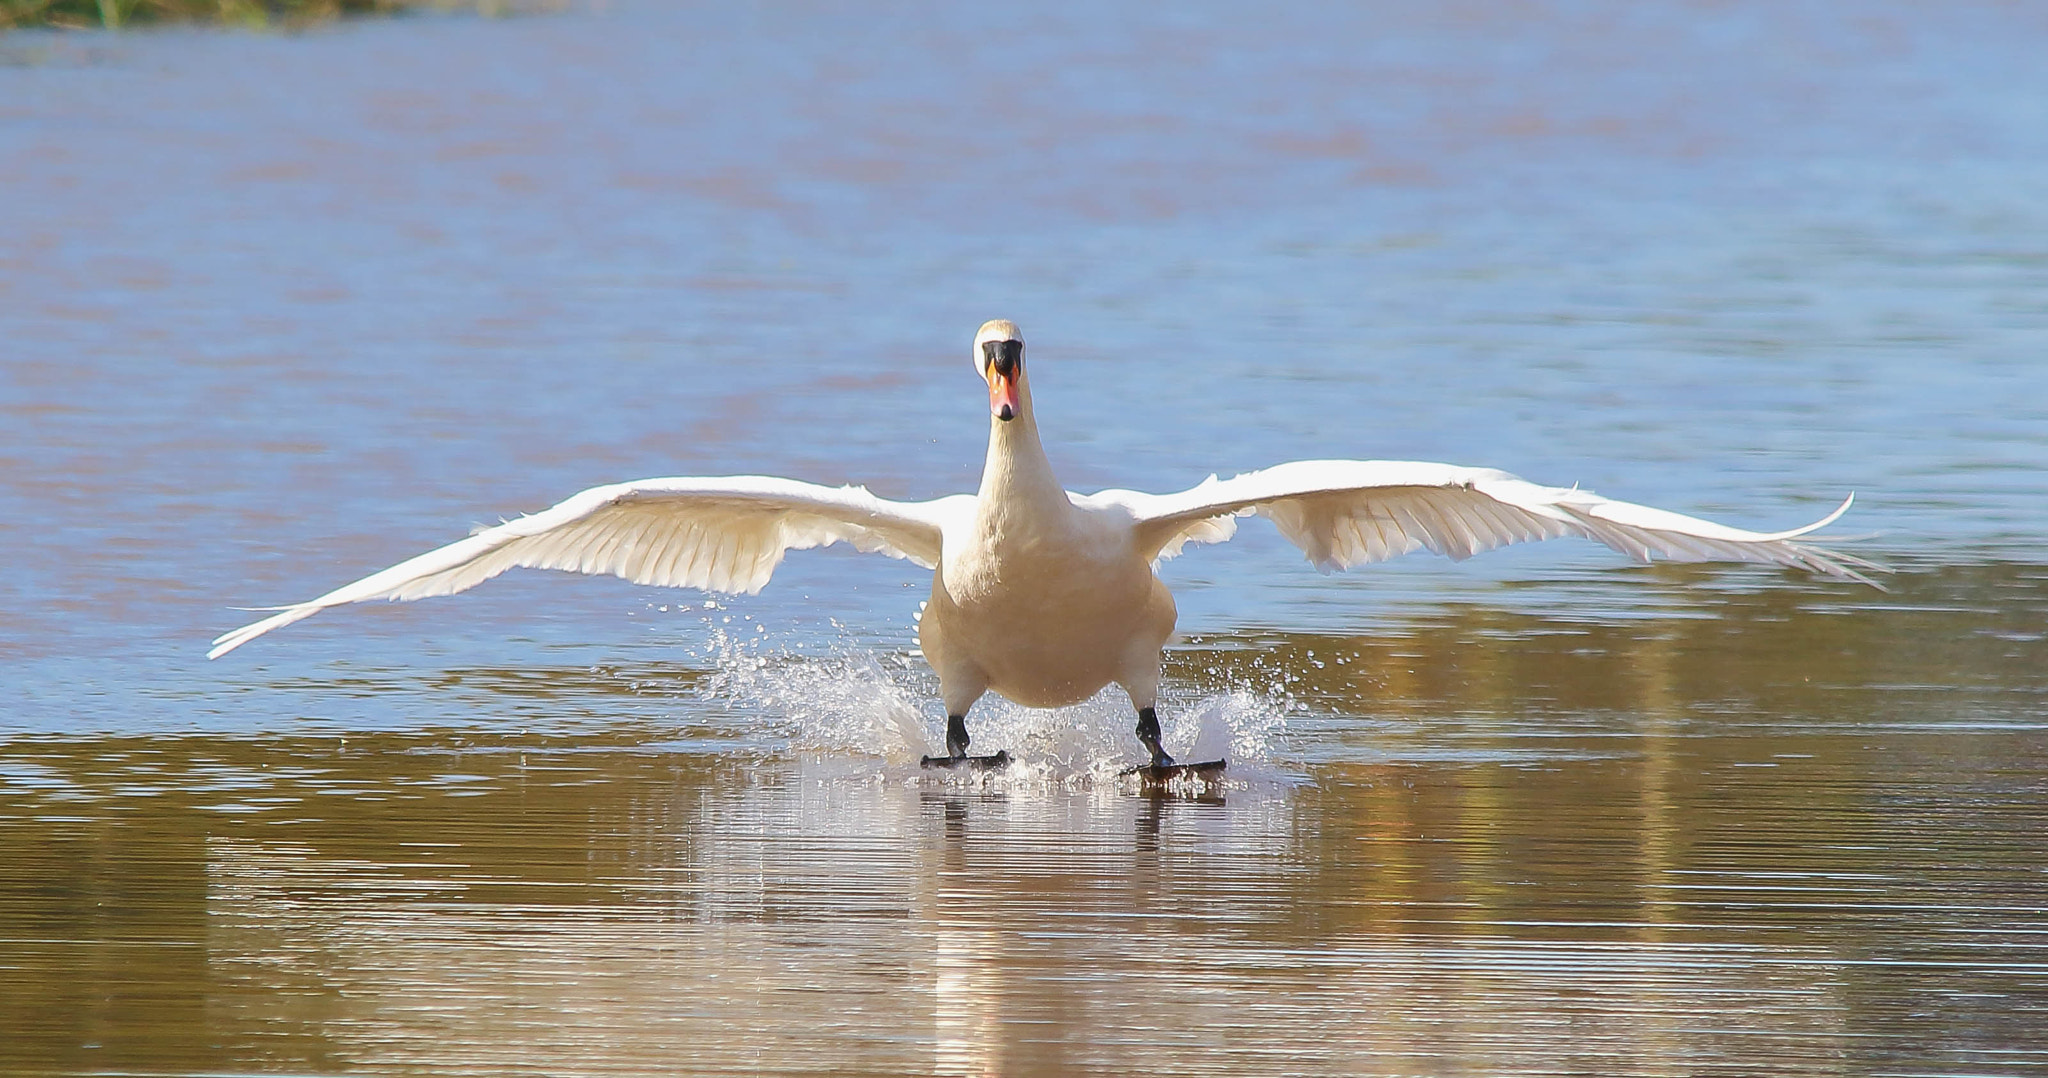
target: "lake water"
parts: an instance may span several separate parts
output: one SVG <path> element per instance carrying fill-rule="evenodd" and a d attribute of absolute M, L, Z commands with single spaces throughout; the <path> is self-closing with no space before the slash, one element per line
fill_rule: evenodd
<path fill-rule="evenodd" d="M 416 17 L 276 35 L 201 30 L 0 36 L 0 900 L 0 1070 L 38 1073 L 1649 1074 L 2031 1075 L 2048 1071 L 2048 51 L 2038 6 L 1861 4 L 1058 5 L 741 11 L 629 2 L 527 18 Z M 1070 486 L 1167 490 L 1297 457 L 1391 457 L 1473 463 L 1765 530 L 1799 525 L 1858 492 L 1837 533 L 1891 568 L 1887 592 L 1748 567 L 1635 567 L 1591 544 L 1546 543 L 1456 564 L 1422 556 L 1326 578 L 1263 524 L 1165 565 L 1185 636 L 1168 654 L 1167 743 L 1230 753 L 1229 782 L 1147 798 L 1110 774 L 1138 751 L 1120 698 L 1048 714 L 984 702 L 975 741 L 1026 761 L 987 783 L 919 775 L 944 721 L 909 634 L 925 575 L 841 549 L 794 554 L 759 597 L 718 598 L 577 577 L 516 573 L 455 599 L 332 611 L 209 664 L 205 644 L 261 606 L 294 601 L 594 483 L 667 474 L 776 473 L 918 499 L 972 488 L 986 428 L 966 345 L 988 317 L 1022 323 L 1053 463 Z"/>

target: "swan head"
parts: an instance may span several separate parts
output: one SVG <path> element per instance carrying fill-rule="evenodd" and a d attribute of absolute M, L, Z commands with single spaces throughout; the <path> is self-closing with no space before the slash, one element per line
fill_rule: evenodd
<path fill-rule="evenodd" d="M 973 357 L 976 368 L 988 384 L 991 414 L 1004 423 L 1012 420 L 1024 410 L 1021 385 L 1023 378 L 1024 344 L 1021 332 L 1013 322 L 1003 319 L 995 319 L 984 323 L 978 331 L 974 342 Z"/>

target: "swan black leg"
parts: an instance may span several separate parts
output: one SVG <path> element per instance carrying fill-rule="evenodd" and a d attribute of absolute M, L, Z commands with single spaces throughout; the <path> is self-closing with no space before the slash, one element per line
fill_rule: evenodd
<path fill-rule="evenodd" d="M 956 760 L 966 758 L 970 738 L 966 728 L 964 715 L 949 715 L 946 736 L 947 751 L 950 757 Z"/>
<path fill-rule="evenodd" d="M 1173 766 L 1174 760 L 1161 747 L 1161 731 L 1154 707 L 1145 707 L 1140 709 L 1136 731 L 1136 735 L 1151 755 L 1151 766 L 1155 768 Z"/>
<path fill-rule="evenodd" d="M 1214 783 L 1225 768 L 1227 762 L 1222 759 L 1184 764 L 1179 764 L 1163 750 L 1161 743 L 1161 730 L 1154 707 L 1142 707 L 1139 712 L 1136 734 L 1150 755 L 1150 764 L 1126 769 L 1121 772 L 1123 777 L 1139 776 L 1149 789 L 1158 790 L 1158 784 L 1192 777 L 1199 781 Z"/>
<path fill-rule="evenodd" d="M 984 770 L 1006 766 L 1011 761 L 1007 752 L 999 751 L 993 755 L 974 757 L 967 754 L 970 738 L 966 728 L 964 715 L 949 715 L 946 736 L 947 756 L 924 756 L 921 761 L 921 766 L 928 769 L 953 769 L 965 767 L 975 770 Z"/>

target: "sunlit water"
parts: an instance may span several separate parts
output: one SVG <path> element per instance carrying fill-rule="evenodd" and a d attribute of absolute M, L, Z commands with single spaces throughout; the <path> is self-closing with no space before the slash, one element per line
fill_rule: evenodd
<path fill-rule="evenodd" d="M 288 36 L 205 32 L 0 37 L 0 946 L 0 1070 L 80 1073 L 2033 1074 L 2048 1060 L 2048 66 L 2048 21 L 2027 5 L 1303 5 L 1259 13 L 1203 5 L 727 13 L 631 4 L 533 19 L 412 18 Z M 660 474 L 778 473 L 921 499 L 972 487 L 985 426 L 965 344 L 993 316 L 1023 323 L 1053 462 L 1070 486 L 1168 489 L 1301 456 L 1396 457 L 1475 463 L 1760 528 L 1804 523 L 1853 489 L 1855 552 L 1894 565 L 1887 592 L 1752 569 L 1626 566 L 1605 550 L 1566 543 L 1320 577 L 1267 528 L 1166 564 L 1185 634 L 1168 655 L 1168 747 L 1232 760 L 1227 782 L 1143 797 L 1114 774 L 1138 753 L 1120 697 L 1047 714 L 986 701 L 974 737 L 1022 762 L 987 782 L 921 775 L 943 720 L 911 636 L 922 574 L 841 550 L 797 553 L 753 599 L 518 573 L 457 599 L 330 612 L 208 664 L 204 644 L 257 606 L 296 600 L 593 483 Z"/>

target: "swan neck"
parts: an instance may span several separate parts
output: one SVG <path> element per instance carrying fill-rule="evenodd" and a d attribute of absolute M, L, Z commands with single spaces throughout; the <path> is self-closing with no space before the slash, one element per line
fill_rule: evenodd
<path fill-rule="evenodd" d="M 1054 476 L 1042 445 L 1030 399 L 1028 382 L 1019 381 L 1019 414 L 1007 421 L 991 417 L 991 432 L 981 489 L 983 505 L 1017 505 L 1045 501 L 1064 506 L 1067 500 L 1063 489 Z"/>

